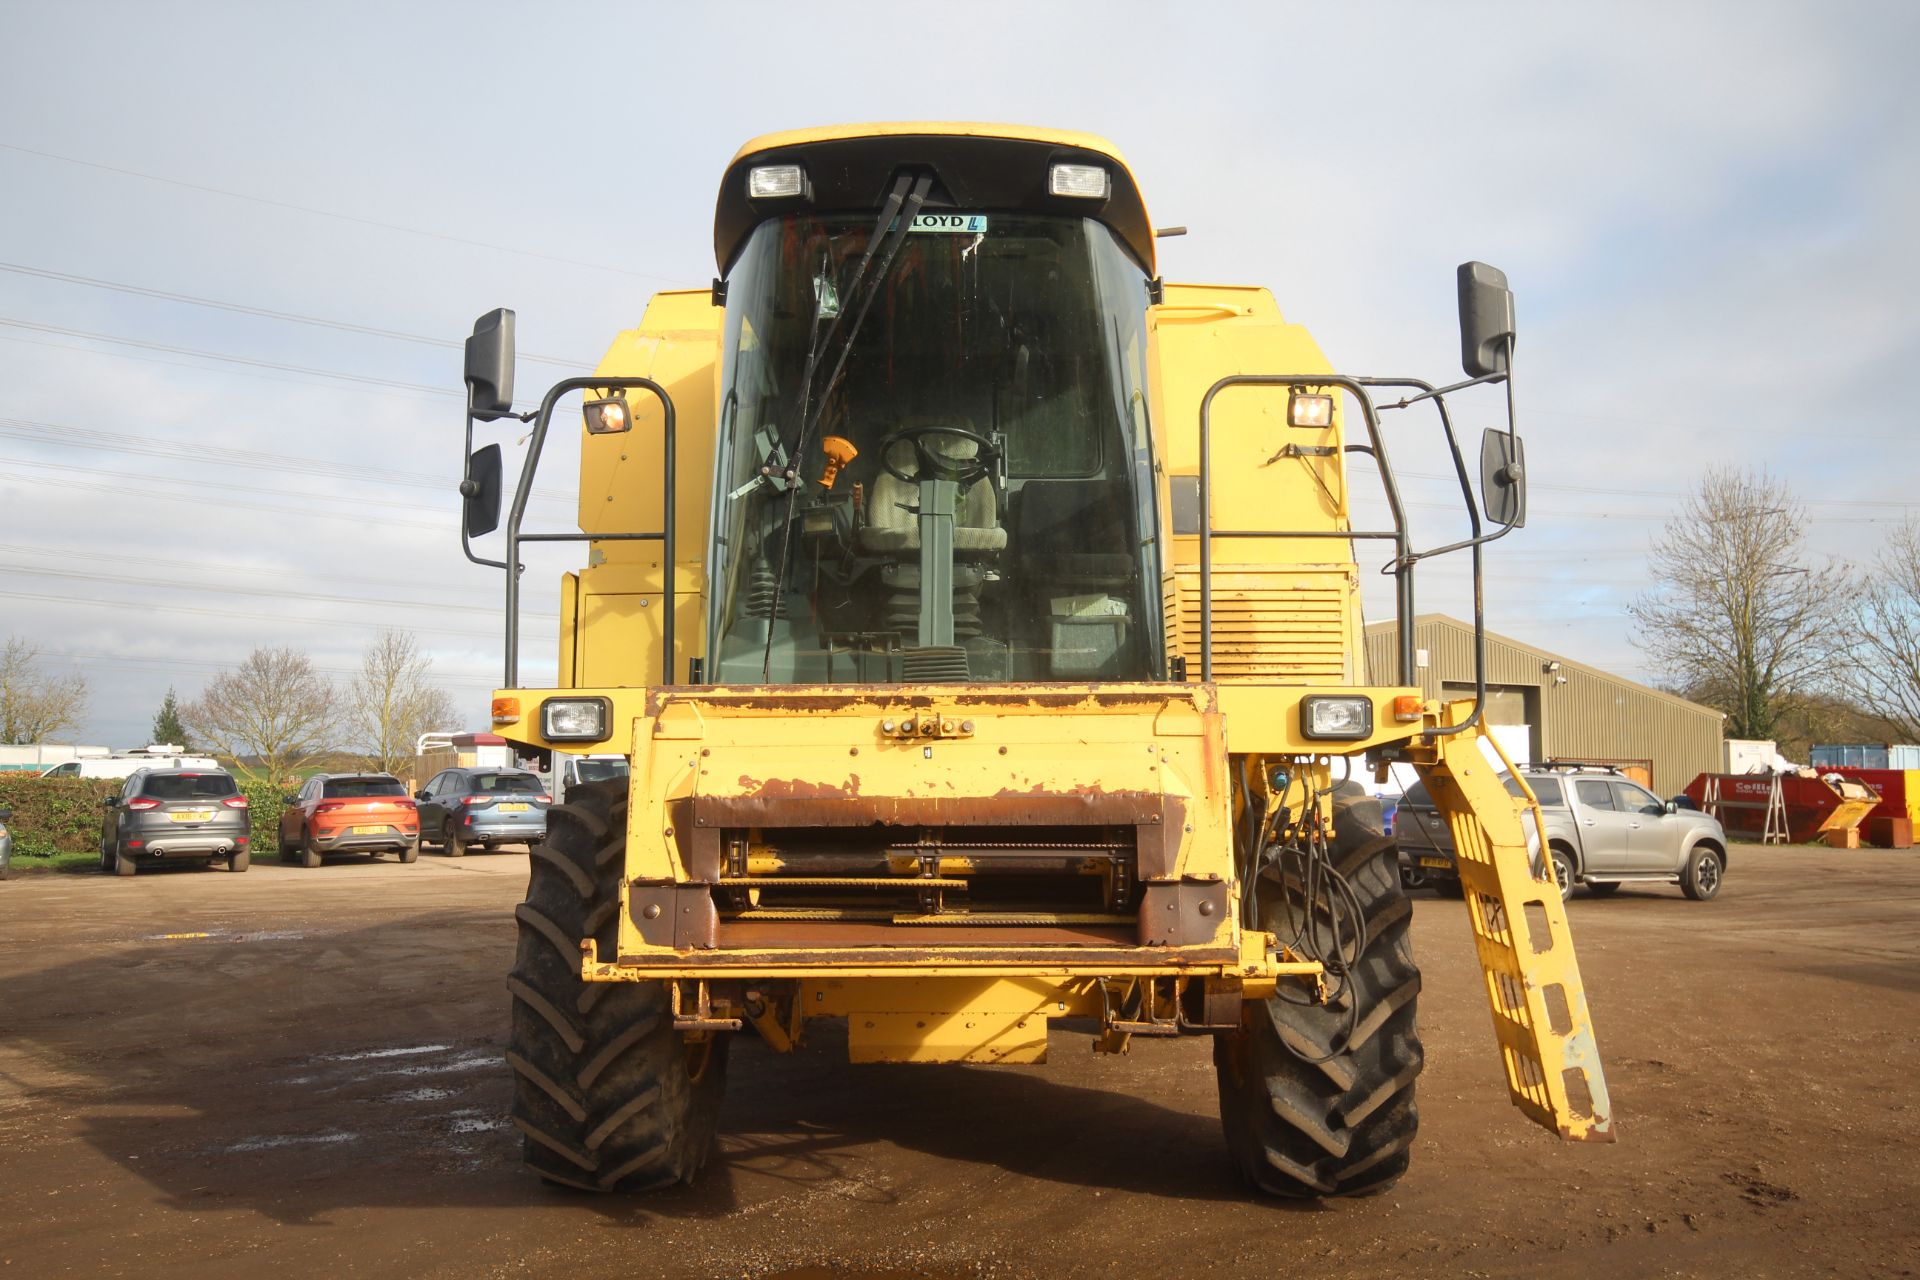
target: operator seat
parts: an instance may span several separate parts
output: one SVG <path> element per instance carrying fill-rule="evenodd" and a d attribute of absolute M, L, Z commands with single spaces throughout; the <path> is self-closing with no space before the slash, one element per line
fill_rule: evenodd
<path fill-rule="evenodd" d="M 917 553 L 921 547 L 918 485 L 904 481 L 883 468 L 877 473 L 867 505 L 866 520 L 857 539 L 862 550 L 875 554 L 903 556 Z M 981 559 L 993 557 L 1008 545 L 1008 533 L 999 523 L 998 501 L 992 484 L 984 477 L 958 498 L 953 541 L 956 558 Z M 930 452 L 959 463 L 973 459 L 979 451 L 974 443 L 956 436 L 925 436 L 924 447 Z M 913 442 L 901 439 L 889 449 L 885 459 L 902 472 L 913 474 L 918 467 Z M 950 425 L 971 429 L 963 419 L 909 419 L 905 426 Z"/>

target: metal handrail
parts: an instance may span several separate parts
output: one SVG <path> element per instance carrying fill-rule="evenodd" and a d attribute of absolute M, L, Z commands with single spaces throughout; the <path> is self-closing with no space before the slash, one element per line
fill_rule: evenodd
<path fill-rule="evenodd" d="M 677 565 L 675 555 L 676 496 L 675 410 L 671 398 L 662 386 L 650 378 L 593 376 L 565 379 L 553 385 L 542 400 L 530 439 L 527 459 L 519 477 L 506 528 L 506 602 L 505 688 L 518 686 L 520 543 L 529 542 L 660 541 L 664 564 L 664 605 L 662 622 L 663 684 L 674 683 L 675 657 L 674 617 L 677 600 Z M 663 529 L 655 532 L 575 533 L 545 533 L 521 534 L 520 530 L 554 406 L 562 396 L 578 389 L 643 389 L 651 392 L 663 407 Z"/>

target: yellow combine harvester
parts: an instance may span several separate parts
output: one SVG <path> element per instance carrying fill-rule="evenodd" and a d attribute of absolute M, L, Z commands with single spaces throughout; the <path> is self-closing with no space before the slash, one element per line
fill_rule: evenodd
<path fill-rule="evenodd" d="M 1098 1020 L 1097 1051 L 1124 1052 L 1134 1036 L 1212 1036 L 1227 1147 L 1250 1182 L 1284 1196 L 1378 1190 L 1408 1168 L 1421 1060 L 1408 904 L 1378 806 L 1349 775 L 1396 760 L 1414 763 L 1451 822 L 1510 1094 L 1527 1114 L 1570 1139 L 1609 1137 L 1609 1109 L 1563 909 L 1527 833 L 1538 812 L 1510 797 L 1480 748 L 1477 703 L 1426 704 L 1415 687 L 1411 627 L 1415 565 L 1445 551 L 1479 549 L 1523 522 L 1525 472 L 1511 420 L 1482 441 L 1486 528 L 1447 414 L 1447 392 L 1506 381 L 1513 344 L 1512 299 L 1499 272 L 1470 262 L 1459 273 L 1465 382 L 1340 376 L 1262 288 L 1162 284 L 1142 195 L 1114 147 L 1086 134 L 996 125 L 886 124 L 779 133 L 747 144 L 727 167 L 717 201 L 713 290 L 660 293 L 592 375 L 561 381 L 526 415 L 513 411 L 512 312 L 483 316 L 467 346 L 466 554 L 505 569 L 534 541 L 586 541 L 586 567 L 564 578 L 556 687 L 519 686 L 518 572 L 506 572 L 506 684 L 492 703 L 494 728 L 528 752 L 627 753 L 629 778 L 582 786 L 554 814 L 519 916 L 510 1055 L 528 1164 L 550 1181 L 612 1191 L 690 1180 L 711 1148 L 731 1037 L 750 1026 L 774 1050 L 792 1049 L 815 1017 L 844 1018 L 856 1062 L 1043 1062 L 1053 1018 Z M 1445 432 L 1476 536 L 1447 548 L 1413 545 L 1393 477 L 1380 413 L 1419 404 Z M 526 504 L 556 404 L 584 395 L 579 532 L 527 532 Z M 1398 589 L 1399 663 L 1388 684 L 1364 673 L 1357 541 L 1383 546 Z M 501 518 L 500 446 L 473 451 L 475 421 L 534 422 L 497 561 L 471 549 Z M 1386 497 L 1391 528 L 1352 527 L 1349 456 Z"/>

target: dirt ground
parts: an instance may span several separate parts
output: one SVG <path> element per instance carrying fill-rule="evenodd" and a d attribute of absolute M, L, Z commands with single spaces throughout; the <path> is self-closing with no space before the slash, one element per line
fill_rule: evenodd
<path fill-rule="evenodd" d="M 799 1056 L 779 1059 L 750 1037 L 737 1044 L 717 1157 L 697 1186 L 641 1199 L 605 1199 L 549 1190 L 521 1172 L 502 1053 L 523 854 L 250 871 L 22 876 L 0 885 L 0 1275 L 738 1276 L 1644 1276 L 1909 1275 L 1920 1269 L 1920 853 L 1738 848 L 1720 900 L 1697 905 L 1668 887 L 1572 901 L 1572 920 L 1619 1121 L 1615 1145 L 1566 1145 L 1526 1123 L 1505 1099 L 1462 904 L 1417 893 L 1415 942 L 1425 973 L 1421 1142 L 1410 1174 L 1385 1195 L 1302 1206 L 1252 1199 L 1230 1173 L 1219 1131 L 1208 1045 L 1202 1040 L 1140 1042 L 1128 1059 L 1095 1057 L 1083 1032 L 1056 1029 L 1047 1067 L 850 1067 L 831 1028 Z"/>

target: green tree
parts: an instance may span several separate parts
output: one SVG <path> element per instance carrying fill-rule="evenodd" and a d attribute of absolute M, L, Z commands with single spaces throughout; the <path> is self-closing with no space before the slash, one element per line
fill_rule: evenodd
<path fill-rule="evenodd" d="M 187 748 L 191 746 L 186 728 L 180 717 L 175 690 L 169 686 L 164 702 L 154 718 L 150 741 L 157 744 L 176 744 Z"/>

